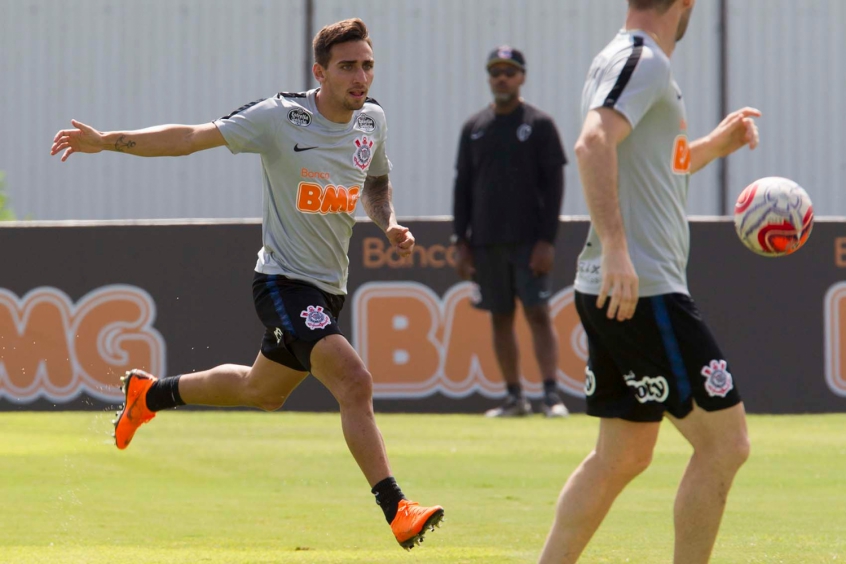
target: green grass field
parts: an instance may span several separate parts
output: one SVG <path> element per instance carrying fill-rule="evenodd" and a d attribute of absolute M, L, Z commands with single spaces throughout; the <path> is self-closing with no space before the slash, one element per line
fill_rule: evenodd
<path fill-rule="evenodd" d="M 109 442 L 111 413 L 0 413 L 0 563 L 214 563 L 535 563 L 552 519 L 555 499 L 565 479 L 594 443 L 597 421 L 583 416 L 551 421 L 538 416 L 522 420 L 488 420 L 479 416 L 378 415 L 395 473 L 406 494 L 424 504 L 438 503 L 446 507 L 446 523 L 409 554 L 397 545 L 343 441 L 337 414 L 218 412 L 167 412 L 140 430 L 129 450 L 119 453 Z M 730 563 L 810 563 L 846 562 L 846 415 L 787 417 L 750 416 L 753 455 L 736 481 L 712 561 Z M 690 450 L 672 426 L 665 423 L 651 468 L 624 492 L 582 558 L 583 563 L 661 563 L 672 561 L 672 499 Z"/>

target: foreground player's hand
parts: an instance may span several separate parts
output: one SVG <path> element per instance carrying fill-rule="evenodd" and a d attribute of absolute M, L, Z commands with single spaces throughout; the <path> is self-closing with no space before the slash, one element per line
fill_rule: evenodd
<path fill-rule="evenodd" d="M 714 129 L 710 135 L 714 148 L 718 157 L 724 157 L 747 145 L 753 150 L 759 145 L 759 132 L 754 119 L 762 115 L 760 111 L 754 108 L 747 107 L 731 113 Z"/>
<path fill-rule="evenodd" d="M 546 241 L 539 241 L 534 245 L 529 264 L 530 269 L 537 278 L 551 272 L 554 262 L 554 258 L 555 250 L 553 245 Z"/>
<path fill-rule="evenodd" d="M 386 229 L 386 235 L 390 243 L 394 246 L 401 257 L 405 257 L 411 255 L 414 247 L 415 241 L 414 237 L 408 228 L 399 225 L 395 225 Z"/>
<path fill-rule="evenodd" d="M 611 298 L 607 312 L 607 316 L 610 320 L 615 318 L 619 321 L 624 321 L 633 317 L 638 301 L 638 290 L 639 280 L 627 250 L 603 250 L 601 267 L 602 277 L 602 283 L 596 306 L 602 308 L 610 294 Z"/>
<path fill-rule="evenodd" d="M 85 153 L 97 153 L 103 150 L 103 135 L 95 129 L 85 124 L 72 119 L 71 122 L 75 129 L 69 129 L 61 130 L 55 135 L 51 151 L 51 156 L 65 150 L 60 160 L 64 163 L 71 154 L 78 152 Z"/>
<path fill-rule="evenodd" d="M 461 280 L 471 280 L 475 274 L 474 260 L 470 246 L 464 241 L 459 241 L 456 245 L 457 256 L 455 270 Z"/>

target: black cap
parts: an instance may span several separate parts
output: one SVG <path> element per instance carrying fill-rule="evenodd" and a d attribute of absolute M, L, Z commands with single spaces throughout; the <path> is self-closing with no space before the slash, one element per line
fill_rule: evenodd
<path fill-rule="evenodd" d="M 511 64 L 519 68 L 520 70 L 525 71 L 526 65 L 525 59 L 522 53 L 518 50 L 506 45 L 503 45 L 493 50 L 489 55 L 486 67 L 489 69 L 493 64 L 504 63 Z"/>

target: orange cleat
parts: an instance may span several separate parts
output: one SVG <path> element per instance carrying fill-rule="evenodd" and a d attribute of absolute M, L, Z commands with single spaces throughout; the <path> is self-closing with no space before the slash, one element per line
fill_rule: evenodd
<path fill-rule="evenodd" d="M 115 427 L 114 437 L 117 448 L 122 450 L 127 448 L 139 426 L 151 420 L 156 414 L 148 409 L 146 403 L 146 394 L 153 383 L 157 381 L 156 377 L 141 370 L 133 369 L 120 379 L 122 383 L 121 389 L 125 394 L 125 403 L 122 410 L 116 413 L 116 419 L 112 421 Z"/>
<path fill-rule="evenodd" d="M 427 529 L 434 531 L 435 527 L 439 527 L 444 517 L 444 510 L 441 506 L 421 507 L 418 503 L 403 499 L 399 503 L 397 513 L 391 524 L 391 529 L 400 545 L 408 551 L 423 542 L 425 533 Z"/>

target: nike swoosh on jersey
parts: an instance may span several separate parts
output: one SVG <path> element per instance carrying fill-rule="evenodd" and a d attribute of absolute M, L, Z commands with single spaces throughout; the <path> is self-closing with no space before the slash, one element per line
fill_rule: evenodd
<path fill-rule="evenodd" d="M 318 148 L 317 146 L 304 147 L 300 147 L 297 143 L 294 148 L 295 153 L 296 152 L 300 152 Z"/>

